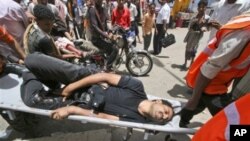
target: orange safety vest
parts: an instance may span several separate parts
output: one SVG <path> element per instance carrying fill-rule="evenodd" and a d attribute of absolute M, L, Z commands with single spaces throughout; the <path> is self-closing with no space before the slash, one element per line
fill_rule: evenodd
<path fill-rule="evenodd" d="M 222 38 L 234 31 L 237 30 L 241 30 L 241 29 L 250 31 L 250 15 L 246 15 L 248 16 L 240 16 L 235 18 L 222 27 L 217 33 L 215 38 L 211 40 L 206 48 L 199 55 L 195 60 L 191 66 L 187 74 L 186 79 L 187 85 L 192 88 L 196 87 L 195 86 L 196 79 L 200 71 L 201 66 L 204 64 L 217 48 Z M 205 89 L 204 92 L 208 94 L 222 94 L 227 93 L 228 88 L 231 83 L 233 79 L 244 76 L 247 72 L 250 66 L 250 65 L 244 68 L 240 68 L 240 65 L 249 58 L 250 52 L 250 43 L 248 42 L 243 50 L 242 50 L 240 55 L 229 63 L 229 67 L 225 70 L 221 70 L 211 81 Z"/>
<path fill-rule="evenodd" d="M 247 94 L 236 101 L 230 104 L 217 114 L 198 130 L 196 134 L 193 136 L 192 141 L 229 141 L 230 135 L 230 125 L 249 125 L 250 123 L 250 111 L 249 106 L 250 108 L 250 93 Z"/>

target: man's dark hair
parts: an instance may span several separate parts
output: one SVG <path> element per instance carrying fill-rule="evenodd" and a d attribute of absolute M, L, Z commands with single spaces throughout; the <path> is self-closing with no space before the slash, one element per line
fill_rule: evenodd
<path fill-rule="evenodd" d="M 208 1 L 206 0 L 200 0 L 198 4 L 198 8 L 199 7 L 202 5 L 207 6 L 208 5 Z"/>
<path fill-rule="evenodd" d="M 33 10 L 34 14 L 35 17 L 39 20 L 46 19 L 50 20 L 54 20 L 55 18 L 55 16 L 51 10 L 46 6 L 39 4 L 37 4 L 34 8 Z"/>
<path fill-rule="evenodd" d="M 153 2 L 148 5 L 150 6 L 155 6 L 155 2 L 154 4 Z"/>

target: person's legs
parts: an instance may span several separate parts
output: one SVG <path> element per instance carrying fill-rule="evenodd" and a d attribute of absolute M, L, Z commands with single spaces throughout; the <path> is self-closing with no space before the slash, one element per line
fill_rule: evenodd
<path fill-rule="evenodd" d="M 92 70 L 89 68 L 77 65 L 72 64 L 63 60 L 58 59 L 41 53 L 34 53 L 29 55 L 28 55 L 25 60 L 25 64 L 28 69 L 35 75 L 40 79 L 46 81 L 53 81 L 62 83 L 67 85 L 68 84 L 78 80 L 91 74 L 96 72 L 94 71 L 96 70 Z"/>
<path fill-rule="evenodd" d="M 154 33 L 153 42 L 153 52 L 154 54 L 158 54 L 158 49 L 159 42 L 159 38 L 158 34 L 159 36 L 158 32 L 155 31 Z M 157 29 L 157 28 L 156 27 L 156 29 Z"/>
<path fill-rule="evenodd" d="M 166 31 L 163 30 L 163 24 L 161 28 L 160 26 L 159 39 L 159 47 L 158 45 L 159 55 L 161 53 L 162 49 L 162 44 L 161 39 L 163 39 L 165 35 Z"/>
<path fill-rule="evenodd" d="M 44 109 L 50 109 L 50 110 L 65 106 L 71 102 L 70 100 L 66 100 L 65 102 L 62 102 L 63 97 L 53 95 L 45 90 L 42 83 L 30 72 L 27 72 L 23 73 L 23 82 L 21 86 L 21 97 L 23 101 L 27 106 L 32 107 Z"/>
<path fill-rule="evenodd" d="M 139 44 L 140 42 L 141 44 L 141 40 L 139 34 L 139 30 L 137 22 L 135 22 L 135 35 L 137 36 Z"/>
<path fill-rule="evenodd" d="M 145 35 L 144 38 L 144 50 L 148 51 L 148 49 L 150 45 L 152 34 L 152 33 L 148 35 Z"/>
<path fill-rule="evenodd" d="M 154 40 L 154 47 L 153 45 L 154 49 L 154 52 L 156 55 L 160 53 L 161 49 L 160 48 L 161 45 L 160 40 L 162 38 L 163 32 L 163 25 L 161 24 L 157 24 L 156 27 L 158 32 L 156 33 L 155 31 Z"/>
<path fill-rule="evenodd" d="M 101 50 L 103 50 L 106 54 L 107 52 L 108 57 L 107 64 L 107 69 L 111 69 L 112 67 L 112 65 L 116 58 L 118 53 L 118 49 L 111 43 L 109 43 L 103 40 L 99 39 L 100 40 L 95 40 L 94 39 L 93 44 Z"/>
<path fill-rule="evenodd" d="M 186 68 L 187 64 L 188 56 L 189 52 L 188 51 L 188 44 L 186 44 L 185 53 L 185 58 L 184 63 L 181 67 L 181 69 L 184 69 L 184 71 L 187 67 Z"/>

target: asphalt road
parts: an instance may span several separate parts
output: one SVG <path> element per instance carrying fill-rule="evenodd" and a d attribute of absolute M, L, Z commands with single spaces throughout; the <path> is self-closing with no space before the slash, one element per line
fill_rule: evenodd
<path fill-rule="evenodd" d="M 156 56 L 152 55 L 153 60 L 154 64 L 153 68 L 149 75 L 144 77 L 138 77 L 138 79 L 142 80 L 144 84 L 145 90 L 148 94 L 176 100 L 183 102 L 186 102 L 189 97 L 190 97 L 189 90 L 186 86 L 184 78 L 186 73 L 187 72 L 180 69 L 180 65 L 183 64 L 184 60 L 185 44 L 182 42 L 187 32 L 187 28 L 177 28 L 175 29 L 169 29 L 168 33 L 173 33 L 176 37 L 177 42 L 173 45 L 167 48 L 163 49 L 161 54 Z M 89 141 L 117 141 L 122 140 L 122 135 L 125 135 L 125 130 L 122 128 L 118 128 L 112 127 L 93 124 L 67 123 L 67 121 L 59 121 L 61 122 L 51 121 L 60 125 L 56 126 L 46 127 L 38 127 L 43 137 L 33 139 L 29 139 L 29 141 L 44 141 L 42 140 L 51 141 L 76 141 L 80 140 Z M 204 112 L 194 117 L 190 126 L 191 127 L 198 128 L 204 123 L 211 117 L 209 113 L 205 110 Z M 190 135 L 180 134 L 173 134 L 171 137 L 179 141 L 189 141 L 191 137 Z M 134 141 L 143 140 L 143 133 L 136 130 L 129 141 Z M 160 133 L 149 137 L 149 141 L 158 140 L 164 140 L 166 133 Z M 205 33 L 200 43 L 199 51 L 204 48 L 207 42 L 208 37 L 208 33 Z M 14 132 L 11 136 L 9 140 L 21 140 L 22 134 Z M 9 126 L 0 116 L 0 131 L 5 129 Z M 127 73 L 124 63 L 119 70 L 123 73 Z M 137 43 L 138 48 L 142 48 L 142 44 Z M 152 42 L 149 49 L 152 50 Z M 56 133 L 51 134 L 52 130 Z"/>

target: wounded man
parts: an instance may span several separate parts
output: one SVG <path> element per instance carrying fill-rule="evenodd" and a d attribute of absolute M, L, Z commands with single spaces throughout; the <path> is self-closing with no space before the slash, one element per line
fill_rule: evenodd
<path fill-rule="evenodd" d="M 80 115 L 96 117 L 108 119 L 128 121 L 144 123 L 149 123 L 164 124 L 173 118 L 174 112 L 172 106 L 168 101 L 159 99 L 157 100 L 150 100 L 148 99 L 141 81 L 130 76 L 123 76 L 115 74 L 103 73 L 97 73 L 82 77 L 66 85 L 58 91 L 53 92 L 53 90 L 45 91 L 41 82 L 37 78 L 49 79 L 49 77 L 37 76 L 42 74 L 43 70 L 46 70 L 49 66 L 61 61 L 61 60 L 47 56 L 43 54 L 30 54 L 25 60 L 25 64 L 31 72 L 36 71 L 35 76 L 29 77 L 24 75 L 24 85 L 22 87 L 23 92 L 22 97 L 25 104 L 32 107 L 36 107 L 40 104 L 48 106 L 41 106 L 38 108 L 51 109 L 55 109 L 50 116 L 54 119 L 63 119 L 70 115 Z M 47 97 L 61 97 L 55 102 L 65 103 L 50 107 L 48 104 L 52 105 L 48 99 L 44 101 L 42 99 Z M 34 82 L 40 84 L 37 90 L 35 89 Z M 70 74 L 63 73 L 67 76 L 61 76 L 67 79 Z M 43 76 L 50 76 L 49 71 Z M 55 67 L 53 72 L 57 71 Z M 45 92 L 47 96 L 43 96 Z M 54 93 L 59 94 L 55 96 Z M 31 88 L 30 85 L 34 85 Z M 60 69 L 62 69 L 62 65 Z M 38 60 L 40 61 L 33 61 Z"/>

